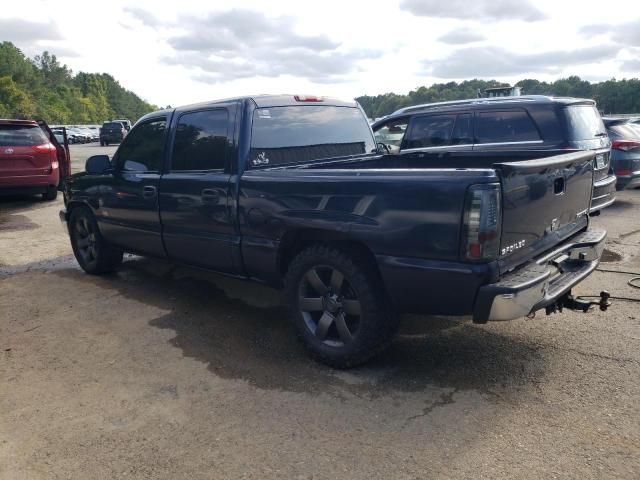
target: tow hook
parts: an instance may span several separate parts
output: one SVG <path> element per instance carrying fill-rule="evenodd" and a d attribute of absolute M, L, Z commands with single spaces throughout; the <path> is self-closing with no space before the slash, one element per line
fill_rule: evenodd
<path fill-rule="evenodd" d="M 580 297 L 575 297 L 569 292 L 566 294 L 555 303 L 546 307 L 546 314 L 549 315 L 556 312 L 562 312 L 564 308 L 581 311 L 586 313 L 590 308 L 592 306 L 599 306 L 600 311 L 606 311 L 611 304 L 610 297 L 610 293 L 607 291 L 601 291 L 599 297 L 600 297 L 598 301 L 590 301 Z"/>

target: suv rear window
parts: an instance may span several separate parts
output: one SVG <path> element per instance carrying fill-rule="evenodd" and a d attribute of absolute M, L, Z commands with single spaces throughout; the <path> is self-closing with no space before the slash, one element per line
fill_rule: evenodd
<path fill-rule="evenodd" d="M 614 125 L 608 128 L 609 136 L 626 139 L 629 138 L 633 139 L 640 138 L 640 125 L 636 125 L 629 123 L 623 123 Z"/>
<path fill-rule="evenodd" d="M 109 122 L 103 124 L 103 128 L 111 128 L 120 129 L 124 128 L 124 125 L 122 123 L 118 122 Z"/>
<path fill-rule="evenodd" d="M 587 140 L 606 135 L 606 131 L 602 120 L 599 113 L 595 107 L 591 105 L 576 105 L 570 106 L 563 109 L 566 119 L 568 130 L 568 139 L 577 141 L 582 140 Z"/>
<path fill-rule="evenodd" d="M 477 116 L 476 135 L 476 142 L 481 144 L 488 143 L 497 143 L 518 142 L 535 141 L 540 140 L 540 136 L 534 123 L 525 110 L 510 110 L 508 111 L 499 111 L 479 112 Z"/>
<path fill-rule="evenodd" d="M 41 128 L 39 126 L 27 125 L 0 125 L 0 146 L 31 146 L 40 145 L 48 143 L 48 140 Z"/>
<path fill-rule="evenodd" d="M 347 107 L 307 105 L 305 106 L 294 106 L 259 108 L 254 111 L 250 154 L 249 159 L 250 167 L 269 166 L 372 153 L 376 153 L 376 146 L 369 126 L 364 116 L 358 108 Z"/>

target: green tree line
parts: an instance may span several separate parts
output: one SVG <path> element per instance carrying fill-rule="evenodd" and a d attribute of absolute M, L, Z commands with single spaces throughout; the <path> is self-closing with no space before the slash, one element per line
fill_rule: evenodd
<path fill-rule="evenodd" d="M 640 113 L 640 78 L 618 80 L 614 79 L 597 83 L 591 83 L 576 76 L 566 77 L 550 83 L 532 79 L 526 79 L 519 81 L 516 85 L 522 87 L 523 94 L 534 94 L 590 98 L 596 100 L 599 110 L 607 114 L 626 113 Z M 473 79 L 460 82 L 453 82 L 434 84 L 429 87 L 423 86 L 405 95 L 390 93 L 373 96 L 363 96 L 356 98 L 370 118 L 376 118 L 387 115 L 400 108 L 427 103 L 475 98 L 479 90 L 504 85 L 498 81 Z"/>
<path fill-rule="evenodd" d="M 111 75 L 80 72 L 75 74 L 65 65 L 61 64 L 55 56 L 46 51 L 32 59 L 28 58 L 12 42 L 0 42 L 0 118 L 11 118 L 42 119 L 52 124 L 99 124 L 106 120 L 114 118 L 127 118 L 134 122 L 143 115 L 158 108 L 144 101 L 132 92 L 122 87 Z"/>

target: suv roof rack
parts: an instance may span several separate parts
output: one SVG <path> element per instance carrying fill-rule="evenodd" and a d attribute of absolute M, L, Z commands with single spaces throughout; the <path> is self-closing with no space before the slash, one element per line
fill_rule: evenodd
<path fill-rule="evenodd" d="M 421 110 L 436 109 L 441 107 L 469 105 L 496 104 L 507 104 L 535 102 L 544 103 L 559 102 L 568 104 L 585 102 L 590 100 L 571 97 L 557 97 L 545 95 L 521 95 L 523 96 L 478 98 L 459 100 L 429 103 L 406 107 L 397 110 L 390 115 L 395 115 L 409 113 Z"/>

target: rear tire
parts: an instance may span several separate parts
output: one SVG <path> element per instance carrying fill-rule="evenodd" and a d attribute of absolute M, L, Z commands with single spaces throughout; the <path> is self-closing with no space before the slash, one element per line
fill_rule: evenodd
<path fill-rule="evenodd" d="M 42 193 L 42 197 L 44 201 L 52 201 L 56 199 L 58 194 L 57 188 L 52 186 L 49 186 L 46 191 L 46 192 Z"/>
<path fill-rule="evenodd" d="M 123 251 L 105 241 L 100 232 L 94 216 L 90 209 L 86 207 L 76 207 L 71 212 L 69 219 L 69 229 L 72 248 L 75 256 L 79 264 L 84 271 L 90 274 L 100 274 L 114 271 L 121 264 L 123 256 Z"/>
<path fill-rule="evenodd" d="M 397 317 L 392 313 L 378 272 L 363 258 L 346 250 L 320 244 L 309 247 L 297 255 L 290 265 L 285 278 L 285 295 L 291 319 L 303 344 L 315 359 L 335 368 L 349 368 L 363 363 L 389 345 L 397 329 Z"/>

